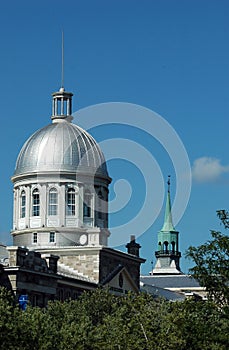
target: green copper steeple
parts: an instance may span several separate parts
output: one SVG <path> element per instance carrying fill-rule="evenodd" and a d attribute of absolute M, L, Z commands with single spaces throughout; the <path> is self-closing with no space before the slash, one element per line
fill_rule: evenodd
<path fill-rule="evenodd" d="M 170 176 L 169 174 L 167 183 L 168 185 L 167 197 L 166 204 L 165 215 L 164 219 L 164 223 L 162 228 L 161 231 L 175 231 L 175 229 L 173 225 L 172 218 L 171 207 L 170 190 Z"/>
<path fill-rule="evenodd" d="M 164 222 L 162 229 L 158 233 L 158 249 L 155 253 L 156 259 L 157 259 L 155 267 L 153 270 L 153 274 L 180 274 L 179 259 L 180 261 L 181 254 L 179 251 L 179 232 L 175 230 L 172 219 L 171 205 L 170 190 L 170 175 L 167 182 L 168 186 L 166 204 Z"/>

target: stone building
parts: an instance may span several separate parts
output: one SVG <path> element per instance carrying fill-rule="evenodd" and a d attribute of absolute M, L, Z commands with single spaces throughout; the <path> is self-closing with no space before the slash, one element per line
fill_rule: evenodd
<path fill-rule="evenodd" d="M 46 305 L 48 300 L 56 299 L 63 300 L 70 298 L 75 298 L 84 290 L 90 290 L 100 286 L 109 286 L 112 291 L 117 294 L 125 294 L 128 290 L 139 291 L 140 266 L 145 260 L 139 257 L 139 246 L 132 235 L 131 242 L 127 245 L 128 253 L 115 250 L 107 246 L 110 233 L 108 225 L 108 196 L 111 179 L 108 174 L 104 156 L 99 146 L 91 135 L 76 125 L 72 123 L 72 93 L 68 92 L 63 87 L 57 92 L 53 93 L 52 123 L 37 131 L 25 142 L 18 156 L 12 179 L 14 190 L 13 228 L 11 232 L 13 239 L 13 247 L 2 248 L 2 268 L 0 274 L 0 283 L 7 282 L 17 297 L 27 294 L 32 304 L 42 306 Z"/>

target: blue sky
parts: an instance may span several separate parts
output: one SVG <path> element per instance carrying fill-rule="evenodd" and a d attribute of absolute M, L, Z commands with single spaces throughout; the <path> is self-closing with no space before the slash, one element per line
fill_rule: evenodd
<path fill-rule="evenodd" d="M 50 122 L 51 108 L 51 93 L 59 89 L 61 80 L 61 30 L 65 32 L 65 88 L 74 93 L 74 111 L 96 104 L 108 102 L 126 102 L 142 106 L 154 111 L 166 119 L 182 140 L 193 168 L 193 181 L 190 199 L 184 215 L 175 228 L 180 231 L 180 249 L 183 254 L 189 245 L 198 245 L 209 239 L 211 229 L 223 230 L 216 216 L 216 209 L 228 209 L 229 185 L 228 132 L 229 98 L 229 3 L 225 0 L 160 0 L 72 1 L 49 0 L 36 2 L 16 1 L 1 2 L 0 9 L 1 48 L 0 53 L 0 94 L 1 98 L 0 179 L 1 188 L 0 203 L 0 240 L 11 245 L 10 231 L 12 226 L 12 186 L 10 178 L 13 174 L 16 158 L 21 146 L 32 133 Z M 93 135 L 99 141 L 115 137 L 130 138 L 142 145 L 155 157 L 165 180 L 168 174 L 172 175 L 171 195 L 173 200 L 177 184 L 172 162 L 167 153 L 158 142 L 128 127 L 117 126 L 91 130 Z M 132 199 L 123 210 L 111 216 L 111 226 L 135 215 L 140 209 L 145 190 L 144 177 L 139 169 L 125 161 L 117 159 L 108 163 L 109 172 L 114 181 L 123 178 L 129 181 L 133 194 Z M 151 227 L 138 238 L 141 247 L 141 254 L 147 261 L 141 272 L 148 273 L 151 269 L 151 260 L 155 261 L 154 255 L 157 232 L 162 226 L 164 213 L 162 211 Z M 186 272 L 190 264 L 183 256 L 181 263 L 182 270 Z M 137 232 L 128 232 L 139 236 L 139 227 Z M 152 184 L 155 177 L 152 170 Z M 113 191 L 111 187 L 111 199 Z"/>

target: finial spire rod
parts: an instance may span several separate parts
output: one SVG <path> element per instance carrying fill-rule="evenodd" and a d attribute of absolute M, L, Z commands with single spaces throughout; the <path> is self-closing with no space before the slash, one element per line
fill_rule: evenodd
<path fill-rule="evenodd" d="M 61 88 L 64 88 L 64 33 L 62 29 L 62 65 L 61 80 Z"/>
<path fill-rule="evenodd" d="M 170 192 L 170 179 L 171 175 L 168 175 L 168 182 L 167 180 L 168 188 L 168 192 Z"/>

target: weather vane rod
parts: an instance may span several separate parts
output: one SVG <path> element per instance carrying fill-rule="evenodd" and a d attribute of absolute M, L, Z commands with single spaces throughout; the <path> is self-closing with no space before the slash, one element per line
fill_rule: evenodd
<path fill-rule="evenodd" d="M 170 192 L 170 179 L 171 175 L 168 175 L 168 182 L 167 180 L 168 188 L 168 192 Z"/>
<path fill-rule="evenodd" d="M 61 87 L 64 88 L 64 33 L 62 29 L 62 64 L 61 79 Z"/>

